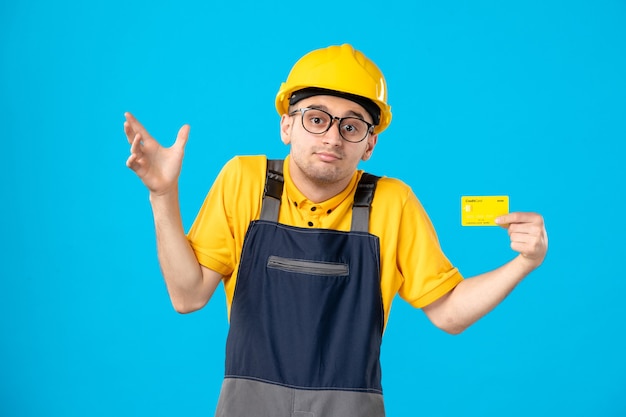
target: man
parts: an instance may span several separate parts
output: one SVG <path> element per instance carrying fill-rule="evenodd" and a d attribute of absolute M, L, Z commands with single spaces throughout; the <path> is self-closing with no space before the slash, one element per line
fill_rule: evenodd
<path fill-rule="evenodd" d="M 126 113 L 125 132 L 132 149 L 127 164 L 148 187 L 155 222 L 159 260 L 174 309 L 185 314 L 205 306 L 221 280 L 226 291 L 230 323 L 226 357 L 226 373 L 216 416 L 384 416 L 379 358 L 381 340 L 393 297 L 397 294 L 424 312 L 436 327 L 457 335 L 495 307 L 526 276 L 543 262 L 547 249 L 547 236 L 541 215 L 533 213 L 510 213 L 497 220 L 507 230 L 517 257 L 500 268 L 466 280 L 442 253 L 428 216 L 408 186 L 396 179 L 376 177 L 356 170 L 359 162 L 370 159 L 379 135 L 392 121 L 385 80 L 377 65 L 347 44 L 313 51 L 297 61 L 276 96 L 276 106 L 281 117 L 279 134 L 291 151 L 285 161 L 267 161 L 265 157 L 235 157 L 221 171 L 187 236 L 183 230 L 178 201 L 178 179 L 190 127 L 183 125 L 172 148 L 163 148 L 130 113 Z"/>

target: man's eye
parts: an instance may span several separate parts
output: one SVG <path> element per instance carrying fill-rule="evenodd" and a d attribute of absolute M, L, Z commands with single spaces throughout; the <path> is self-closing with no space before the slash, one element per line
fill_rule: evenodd
<path fill-rule="evenodd" d="M 347 123 L 342 125 L 342 131 L 347 134 L 351 135 L 359 135 L 363 128 L 362 124 L 361 124 L 357 121 L 356 121 L 352 123 Z"/>
<path fill-rule="evenodd" d="M 313 124 L 322 124 L 323 122 L 323 120 L 319 117 L 313 117 L 310 119 Z"/>

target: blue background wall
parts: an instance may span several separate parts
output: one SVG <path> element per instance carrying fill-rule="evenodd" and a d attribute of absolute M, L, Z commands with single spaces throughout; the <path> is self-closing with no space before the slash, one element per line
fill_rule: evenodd
<path fill-rule="evenodd" d="M 624 241 L 626 106 L 626 3 L 622 1 L 455 1 L 317 2 L 209 2 L 189 0 L 154 2 L 4 1 L 0 5 L 0 230 L 2 241 L 0 279 L 0 416 L 204 416 L 213 414 L 223 371 L 223 353 L 227 324 L 222 290 L 203 311 L 182 317 L 171 309 L 156 259 L 153 226 L 146 190 L 125 164 L 129 149 L 122 129 L 123 111 L 132 111 L 162 143 L 171 144 L 180 125 L 190 123 L 192 128 L 180 184 L 184 224 L 189 227 L 220 166 L 235 154 L 286 155 L 287 149 L 280 143 L 273 96 L 295 61 L 308 50 L 349 41 L 373 59 L 387 75 L 394 118 L 365 170 L 401 178 L 411 185 L 429 212 L 447 254 L 466 276 L 492 269 L 513 257 L 505 231 L 495 228 L 461 228 L 458 197 L 465 194 L 509 194 L 512 210 L 538 211 L 544 215 L 550 236 L 549 258 L 500 307 L 462 335 L 453 337 L 436 330 L 419 311 L 395 302 L 383 347 L 383 375 L 389 416 L 626 416 L 626 375 Z"/>

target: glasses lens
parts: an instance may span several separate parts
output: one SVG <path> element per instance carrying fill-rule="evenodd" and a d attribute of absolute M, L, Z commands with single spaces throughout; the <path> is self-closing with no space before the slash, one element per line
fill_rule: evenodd
<path fill-rule="evenodd" d="M 342 118 L 339 128 L 341 134 L 344 139 L 351 142 L 358 142 L 362 140 L 366 137 L 368 130 L 368 126 L 366 122 L 358 118 L 354 118 L 348 117 L 348 118 Z"/>
<path fill-rule="evenodd" d="M 302 113 L 302 122 L 305 129 L 311 133 L 317 134 L 326 132 L 327 131 L 332 120 L 331 116 L 323 111 L 315 109 L 308 109 Z"/>

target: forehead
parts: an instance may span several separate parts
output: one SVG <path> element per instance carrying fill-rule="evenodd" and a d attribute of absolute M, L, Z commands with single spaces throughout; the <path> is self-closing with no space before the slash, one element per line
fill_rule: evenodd
<path fill-rule="evenodd" d="M 319 95 L 304 99 L 295 104 L 294 107 L 309 107 L 322 109 L 330 113 L 334 116 L 343 117 L 354 116 L 359 117 L 371 123 L 372 119 L 366 110 L 360 105 L 350 100 L 340 97 L 325 95 Z"/>

